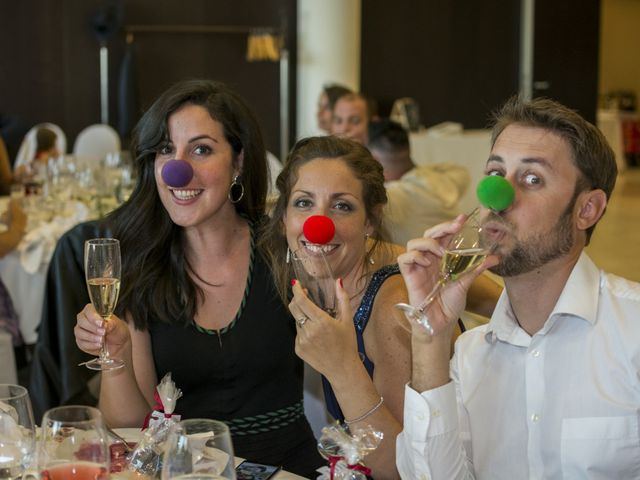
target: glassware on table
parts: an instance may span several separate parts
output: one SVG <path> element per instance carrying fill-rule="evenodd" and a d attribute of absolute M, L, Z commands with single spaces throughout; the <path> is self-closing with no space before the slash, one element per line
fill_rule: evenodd
<path fill-rule="evenodd" d="M 394 306 L 403 311 L 407 319 L 411 322 L 416 322 L 424 327 L 432 336 L 434 331 L 425 312 L 433 301 L 442 287 L 449 283 L 457 280 L 466 273 L 472 271 L 480 265 L 496 246 L 493 239 L 487 235 L 483 227 L 484 221 L 491 210 L 485 210 L 475 209 L 467 218 L 459 231 L 450 239 L 440 262 L 439 277 L 434 287 L 421 304 L 417 307 L 404 303 L 399 303 Z"/>
<path fill-rule="evenodd" d="M 110 455 L 108 437 L 100 411 L 94 407 L 82 406 L 63 406 L 48 410 L 44 415 L 41 428 L 41 437 L 39 447 L 39 467 L 41 474 L 41 480 L 105 480 L 109 478 L 110 462 Z"/>
<path fill-rule="evenodd" d="M 19 385 L 5 384 L 0 384 L 0 479 L 15 479 L 20 478 L 26 469 L 30 467 L 34 456 L 35 446 L 35 427 L 30 399 L 27 389 Z"/>
<path fill-rule="evenodd" d="M 161 478 L 165 480 L 192 479 L 192 480 L 219 479 L 236 480 L 234 454 L 229 428 L 223 422 L 207 419 L 187 419 L 179 422 L 172 426 L 166 443 Z"/>
<path fill-rule="evenodd" d="M 98 238 L 85 241 L 84 257 L 86 281 L 91 301 L 97 312 L 104 319 L 104 323 L 108 322 L 116 306 L 119 294 L 121 274 L 121 261 L 119 240 L 111 238 Z M 124 361 L 110 357 L 104 339 L 103 341 L 99 357 L 85 363 L 86 367 L 95 370 L 113 370 L 124 366 Z"/>
<path fill-rule="evenodd" d="M 291 253 L 291 261 L 295 273 L 296 279 L 306 291 L 309 298 L 319 307 L 330 315 L 335 317 L 336 311 L 335 278 L 328 262 L 323 252 L 319 248 L 317 252 L 311 252 L 303 248 L 301 248 Z"/>

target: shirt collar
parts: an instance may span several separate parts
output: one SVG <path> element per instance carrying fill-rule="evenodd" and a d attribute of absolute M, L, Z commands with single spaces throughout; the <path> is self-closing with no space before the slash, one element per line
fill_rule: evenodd
<path fill-rule="evenodd" d="M 600 284 L 600 271 L 583 250 L 578 261 L 574 267 L 554 308 L 539 334 L 546 334 L 560 316 L 566 315 L 583 319 L 592 325 L 596 323 Z M 497 303 L 485 335 L 486 340 L 493 344 L 498 339 L 518 346 L 529 347 L 531 338 L 518 324 L 512 309 L 507 293 L 505 288 L 502 293 Z"/>

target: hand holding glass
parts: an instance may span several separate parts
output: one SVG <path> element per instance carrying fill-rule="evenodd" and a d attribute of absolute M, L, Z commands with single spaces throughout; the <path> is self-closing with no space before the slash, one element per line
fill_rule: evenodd
<path fill-rule="evenodd" d="M 480 210 L 476 209 L 466 219 L 459 232 L 452 237 L 445 247 L 445 252 L 440 262 L 440 270 L 437 282 L 425 299 L 418 307 L 403 303 L 396 304 L 396 307 L 403 311 L 407 319 L 411 322 L 416 322 L 421 325 L 433 336 L 434 332 L 425 311 L 436 297 L 442 287 L 448 283 L 455 281 L 463 275 L 477 268 L 494 249 L 494 241 L 487 235 L 483 228 L 483 219 L 489 211 L 484 210 L 484 216 Z"/>
<path fill-rule="evenodd" d="M 120 288 L 121 270 L 121 261 L 119 241 L 112 238 L 97 238 L 85 242 L 85 249 L 84 253 L 86 281 L 91 301 L 96 311 L 104 320 L 105 324 L 109 321 L 117 303 Z M 86 363 L 86 367 L 95 370 L 111 370 L 123 367 L 125 362 L 110 357 L 104 339 L 103 340 L 99 357 Z"/>

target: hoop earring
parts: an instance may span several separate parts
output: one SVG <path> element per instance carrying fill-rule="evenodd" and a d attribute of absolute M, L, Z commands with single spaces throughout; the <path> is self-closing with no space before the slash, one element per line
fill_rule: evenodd
<path fill-rule="evenodd" d="M 244 194 L 244 186 L 241 182 L 241 175 L 236 175 L 233 179 L 232 184 L 231 182 L 230 189 L 228 195 L 229 200 L 234 204 L 239 202 L 243 198 Z M 234 188 L 237 193 L 239 188 L 239 192 L 236 196 L 234 193 Z"/>

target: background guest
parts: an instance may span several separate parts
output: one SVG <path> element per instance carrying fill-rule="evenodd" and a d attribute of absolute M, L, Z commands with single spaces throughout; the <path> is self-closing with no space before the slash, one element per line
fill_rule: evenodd
<path fill-rule="evenodd" d="M 56 145 L 57 137 L 56 133 L 48 128 L 43 127 L 38 129 L 36 136 L 36 150 L 33 160 L 28 164 L 19 166 L 15 169 L 14 176 L 16 180 L 22 182 L 31 178 L 41 169 L 46 169 L 47 165 L 48 159 L 57 157 L 60 153 Z"/>
<path fill-rule="evenodd" d="M 333 113 L 331 128 L 331 133 L 337 136 L 354 140 L 364 145 L 367 145 L 368 125 L 371 117 L 371 113 L 368 106 L 369 102 L 363 95 L 356 93 L 352 93 L 341 96 L 336 102 Z"/>
<path fill-rule="evenodd" d="M 318 129 L 327 134 L 331 133 L 331 127 L 334 107 L 338 99 L 342 96 L 353 92 L 348 88 L 338 84 L 330 84 L 324 86 L 318 99 L 317 110 L 317 123 Z"/>
<path fill-rule="evenodd" d="M 420 237 L 426 229 L 453 218 L 460 213 L 458 204 L 469 185 L 470 179 L 469 173 L 464 167 L 453 164 L 435 164 L 416 166 L 412 160 L 408 135 L 401 125 L 388 119 L 371 121 L 369 128 L 369 139 L 368 146 L 374 158 L 379 161 L 383 168 L 388 200 L 384 210 L 385 224 L 394 243 L 404 245 L 411 239 Z"/>

